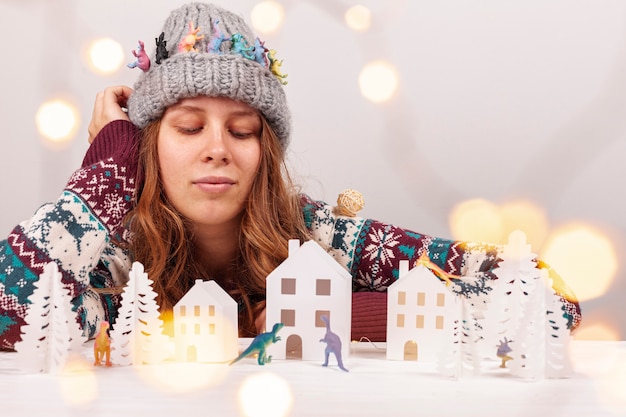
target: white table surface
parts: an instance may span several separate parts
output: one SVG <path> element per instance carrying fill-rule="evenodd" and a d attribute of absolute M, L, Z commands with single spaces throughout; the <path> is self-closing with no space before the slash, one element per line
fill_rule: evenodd
<path fill-rule="evenodd" d="M 68 370 L 58 374 L 22 374 L 16 368 L 14 353 L 0 351 L 0 416 L 91 416 L 274 416 L 457 416 L 462 417 L 483 416 L 513 417 L 518 416 L 549 417 L 562 416 L 626 416 L 626 342 L 590 341 L 576 341 L 571 344 L 575 371 L 571 378 L 530 381 L 517 379 L 498 367 L 499 360 L 484 361 L 482 375 L 453 381 L 440 376 L 431 365 L 385 360 L 384 344 L 353 343 L 346 363 L 349 373 L 338 370 L 332 356 L 329 368 L 322 367 L 321 363 L 292 360 L 277 360 L 264 366 L 257 365 L 254 358 L 247 358 L 233 365 L 174 363 L 150 366 L 122 367 L 94 367 L 88 346 L 80 357 L 68 364 Z M 248 400 L 255 394 L 260 395 L 251 411 L 246 411 L 239 398 L 241 391 Z"/>

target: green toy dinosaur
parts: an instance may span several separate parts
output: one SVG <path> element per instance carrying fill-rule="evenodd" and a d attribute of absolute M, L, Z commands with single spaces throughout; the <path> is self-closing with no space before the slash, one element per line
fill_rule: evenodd
<path fill-rule="evenodd" d="M 268 332 L 257 335 L 253 340 L 247 349 L 242 352 L 239 356 L 231 361 L 230 365 L 235 363 L 244 358 L 256 353 L 258 354 L 258 364 L 263 365 L 271 362 L 272 355 L 268 357 L 266 354 L 266 350 L 268 346 L 281 340 L 281 337 L 276 335 L 277 333 L 284 325 L 283 323 L 276 323 L 273 327 L 271 332 Z"/>

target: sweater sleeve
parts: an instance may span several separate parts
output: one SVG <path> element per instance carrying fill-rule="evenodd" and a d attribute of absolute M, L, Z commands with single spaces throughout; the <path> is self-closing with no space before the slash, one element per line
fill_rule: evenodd
<path fill-rule="evenodd" d="M 115 235 L 121 235 L 123 218 L 132 206 L 135 192 L 135 178 L 137 170 L 137 130 L 130 122 L 116 121 L 105 126 L 87 151 L 81 168 L 74 172 L 58 200 L 41 206 L 32 217 L 16 226 L 5 240 L 0 241 L 0 349 L 11 349 L 20 338 L 20 327 L 24 324 L 29 302 L 28 298 L 34 291 L 36 283 L 46 264 L 52 261 L 56 262 L 62 275 L 62 283 L 69 291 L 79 315 L 85 317 L 80 310 L 85 308 L 85 301 L 98 296 L 88 291 L 90 275 L 99 262 L 101 253 Z M 100 307 L 91 303 L 91 309 Z"/>
<path fill-rule="evenodd" d="M 461 280 L 455 280 L 453 291 L 469 298 L 487 300 L 491 288 L 490 281 L 498 278 L 494 272 L 500 261 L 501 246 L 443 239 L 418 233 L 376 220 L 335 215 L 332 205 L 303 196 L 302 200 L 305 222 L 315 240 L 353 275 L 353 292 L 384 292 L 399 276 L 399 260 L 408 260 L 412 266 L 424 252 L 434 264 L 448 273 L 463 276 Z M 375 296 L 358 296 L 353 295 L 353 337 L 382 338 L 379 325 L 384 313 L 386 321 L 386 300 Z M 558 275 L 543 262 L 538 259 L 537 267 L 547 269 L 554 283 L 554 288 L 561 297 L 564 312 L 570 329 L 576 328 L 581 320 L 580 306 L 573 293 Z"/>

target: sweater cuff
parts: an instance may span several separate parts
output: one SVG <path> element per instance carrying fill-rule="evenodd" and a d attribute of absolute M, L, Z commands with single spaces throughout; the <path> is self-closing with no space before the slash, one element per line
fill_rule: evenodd
<path fill-rule="evenodd" d="M 351 339 L 354 341 L 359 341 L 363 338 L 373 342 L 382 342 L 386 341 L 387 318 L 387 292 L 357 292 L 352 294 L 352 320 Z"/>
<path fill-rule="evenodd" d="M 114 120 L 103 127 L 93 141 L 86 153 L 82 163 L 82 168 L 107 159 L 112 157 L 116 160 L 132 160 L 137 152 L 137 148 L 140 130 L 134 126 L 131 122 L 124 120 Z"/>

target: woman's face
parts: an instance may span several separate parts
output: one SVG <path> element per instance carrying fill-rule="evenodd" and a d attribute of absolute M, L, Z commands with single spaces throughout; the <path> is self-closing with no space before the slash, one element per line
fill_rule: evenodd
<path fill-rule="evenodd" d="M 261 153 L 260 139 L 262 126 L 260 117 L 256 110 L 245 104 L 228 98 L 201 97 L 185 99 L 167 109 L 162 117 L 157 143 L 161 178 L 166 195 L 175 208 L 198 227 L 203 228 L 236 226 L 239 220 L 259 166 Z"/>

